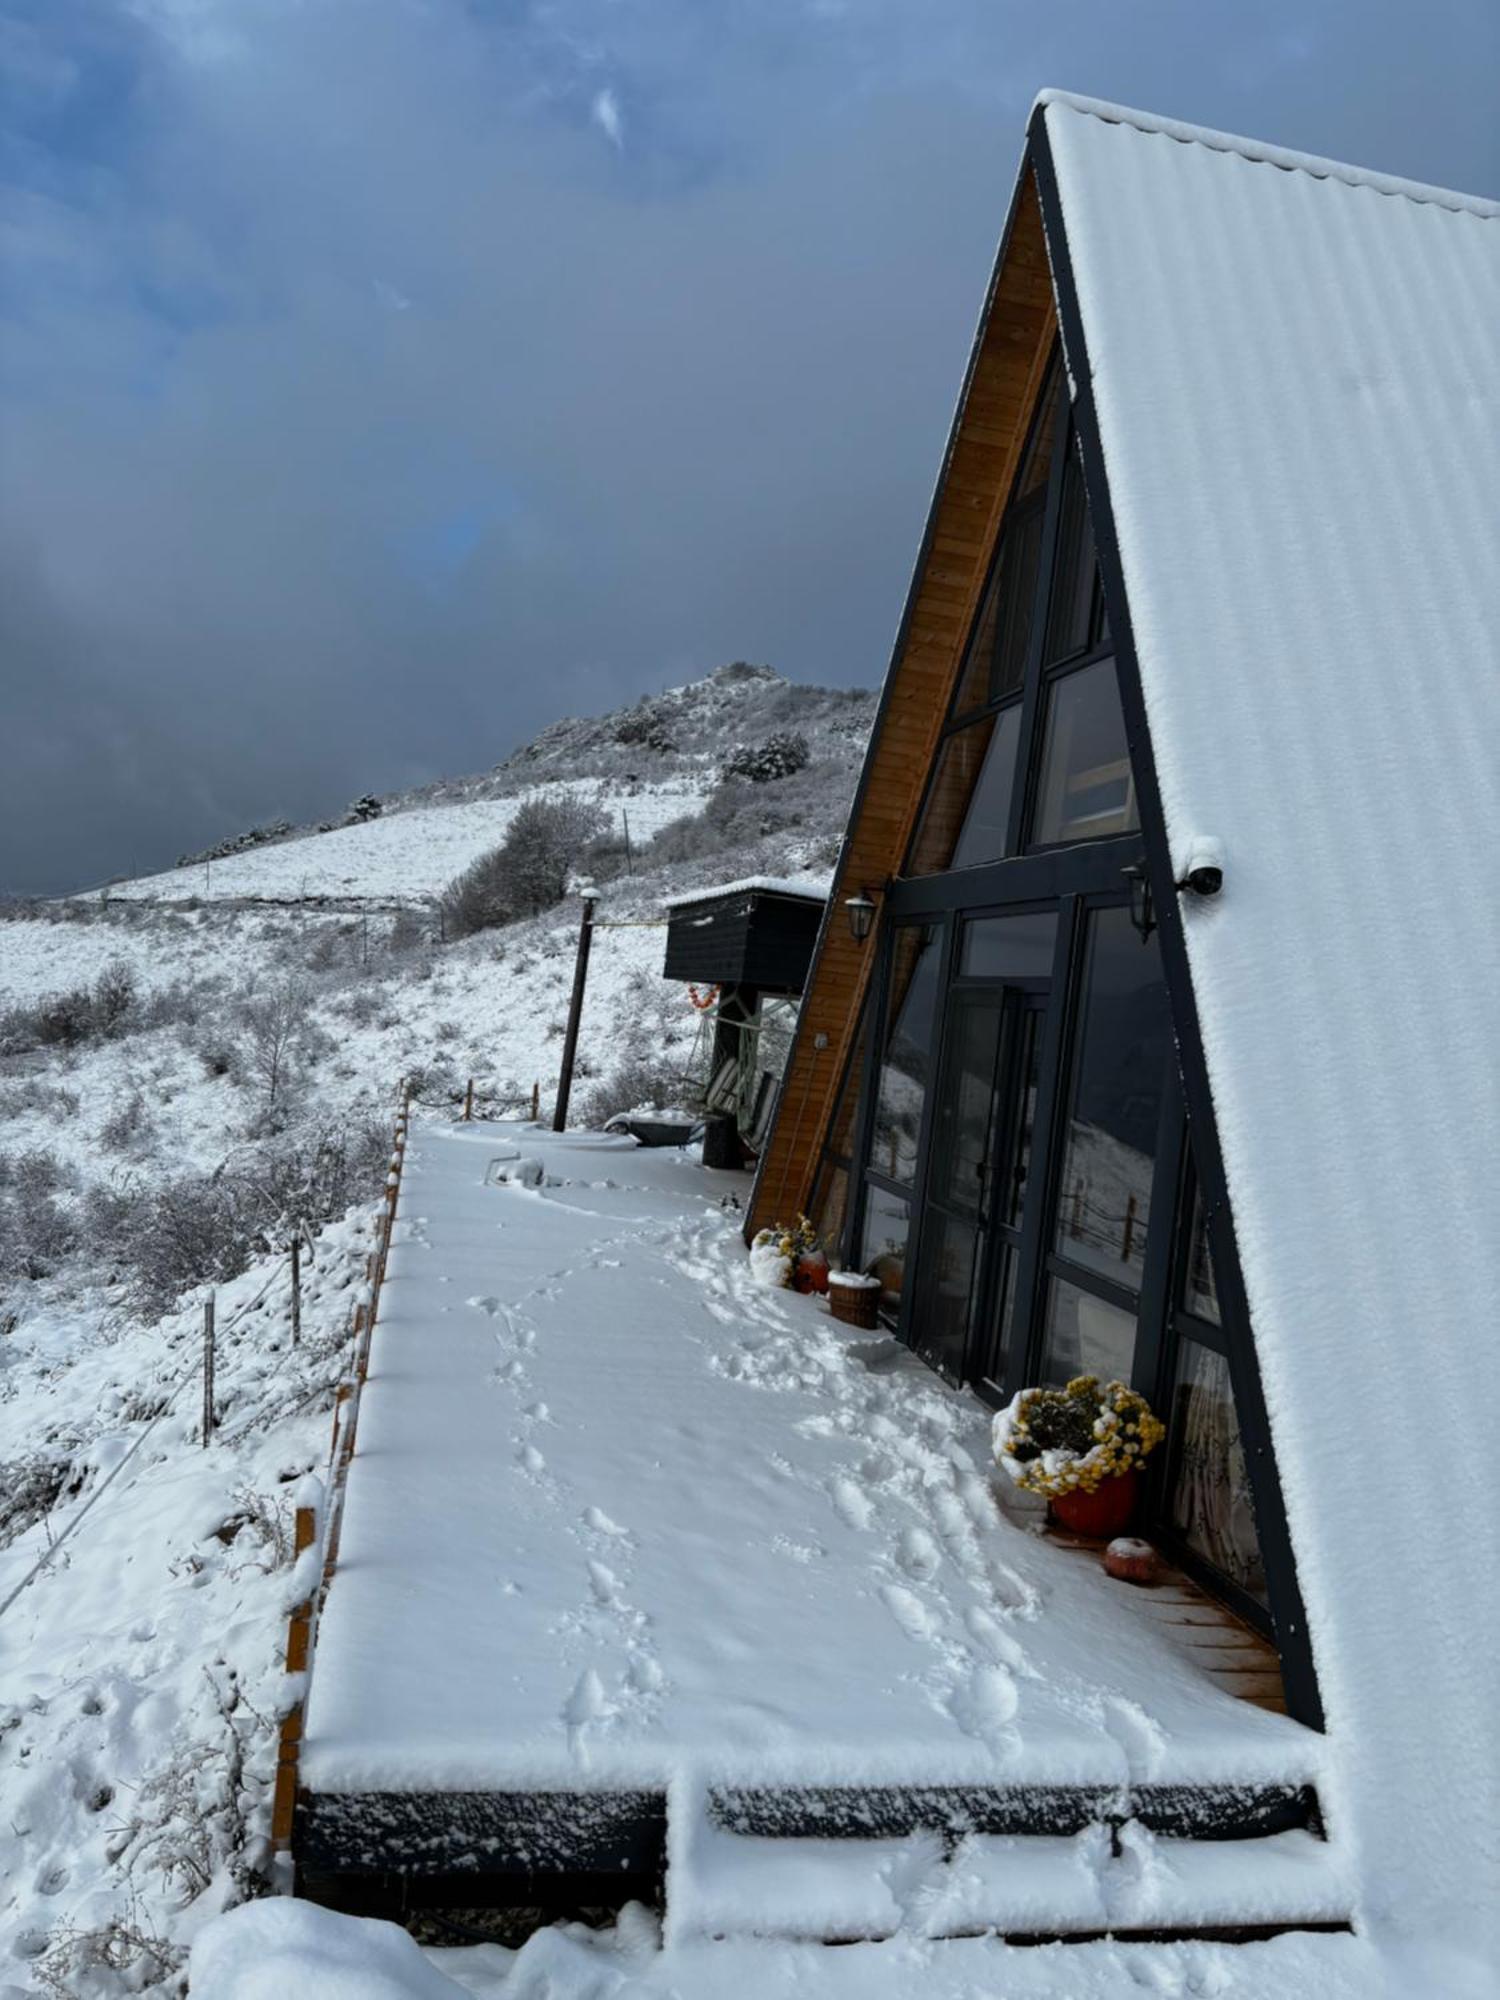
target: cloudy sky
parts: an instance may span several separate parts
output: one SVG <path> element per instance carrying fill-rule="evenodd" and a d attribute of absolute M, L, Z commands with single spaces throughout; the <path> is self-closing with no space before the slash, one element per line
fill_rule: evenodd
<path fill-rule="evenodd" d="M 1495 119 L 1500 16 L 1492 0 L 594 0 L 0 0 L 0 68 L 5 73 L 0 321 L 0 888 L 50 891 L 146 868 L 262 818 L 321 816 L 356 794 L 489 765 L 556 715 L 604 708 L 742 656 L 804 679 L 874 683 L 882 673 L 1034 91 L 1059 85 L 1476 192 L 1500 193 Z"/>

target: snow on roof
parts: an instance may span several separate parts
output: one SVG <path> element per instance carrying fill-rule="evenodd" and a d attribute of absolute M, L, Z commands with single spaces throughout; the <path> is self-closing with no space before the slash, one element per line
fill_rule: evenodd
<path fill-rule="evenodd" d="M 707 885 L 663 899 L 662 906 L 669 910 L 694 903 L 717 899 L 740 893 L 750 892 L 791 897 L 814 902 L 826 901 L 832 879 L 827 876 L 802 876 L 797 878 L 749 877 L 721 884 Z"/>
<path fill-rule="evenodd" d="M 1175 857 L 1200 832 L 1225 843 L 1224 893 L 1186 910 L 1187 942 L 1259 1355 L 1338 1775 L 1330 1810 L 1363 1847 L 1369 1909 L 1472 1924 L 1475 1908 L 1500 1909 L 1492 1842 L 1500 1790 L 1494 1698 L 1500 1485 L 1489 1355 L 1500 1287 L 1492 1181 L 1500 1108 L 1495 1032 L 1500 953 L 1488 859 L 1500 841 L 1500 231 L 1498 207 L 1050 93 L 1042 101 L 1083 327 L 1153 747 Z"/>
<path fill-rule="evenodd" d="M 1128 126 L 1142 133 L 1163 136 L 1181 143 L 1200 144 L 1214 151 L 1234 154 L 1250 162 L 1268 164 L 1287 171 L 1301 171 L 1320 179 L 1333 179 L 1349 185 L 1489 217 L 1500 216 L 1500 202 L 1394 176 L 1232 134 L 1149 114 L 1086 96 L 1049 89 L 1039 93 L 1034 105 L 1043 112 L 1058 107 L 1097 117 L 1105 122 Z"/>

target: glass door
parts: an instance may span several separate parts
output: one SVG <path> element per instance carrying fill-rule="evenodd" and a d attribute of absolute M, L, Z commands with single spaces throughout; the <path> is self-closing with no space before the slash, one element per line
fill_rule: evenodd
<path fill-rule="evenodd" d="M 1041 1024 L 1056 935 L 1056 913 L 1049 911 L 972 919 L 962 924 L 945 1015 L 933 1099 L 914 1281 L 906 1319 L 905 1336 L 917 1352 L 953 1382 L 997 1376 L 1007 1336 L 1036 1094 Z"/>
<path fill-rule="evenodd" d="M 934 1109 L 930 1160 L 920 1232 L 918 1266 L 911 1311 L 910 1340 L 918 1353 L 953 1382 L 963 1379 L 978 1287 L 984 1268 L 983 1246 L 989 1212 L 1004 990 L 994 988 L 958 989 L 950 1000 Z"/>

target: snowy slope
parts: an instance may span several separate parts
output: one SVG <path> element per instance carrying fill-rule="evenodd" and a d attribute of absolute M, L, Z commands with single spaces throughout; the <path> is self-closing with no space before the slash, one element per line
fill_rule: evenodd
<path fill-rule="evenodd" d="M 435 895 L 476 858 L 502 842 L 516 812 L 525 798 L 570 795 L 597 798 L 614 831 L 644 846 L 665 823 L 700 807 L 707 777 L 680 777 L 611 794 L 593 779 L 545 780 L 512 796 L 394 811 L 366 822 L 265 845 L 206 864 L 195 864 L 111 886 L 110 897 L 166 900 L 256 898 L 414 901 Z"/>

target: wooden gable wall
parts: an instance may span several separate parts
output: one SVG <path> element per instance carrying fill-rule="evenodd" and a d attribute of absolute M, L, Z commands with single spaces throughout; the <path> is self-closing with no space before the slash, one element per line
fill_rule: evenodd
<path fill-rule="evenodd" d="M 849 934 L 842 901 L 866 889 L 877 895 L 902 866 L 1026 434 L 1028 417 L 1039 395 L 1055 331 L 1053 289 L 1035 182 L 1029 167 L 1023 168 L 942 468 L 809 980 L 774 1122 L 755 1185 L 745 1234 L 806 1209 L 839 1079 L 849 1054 L 875 953 L 874 937 L 857 945 Z"/>

